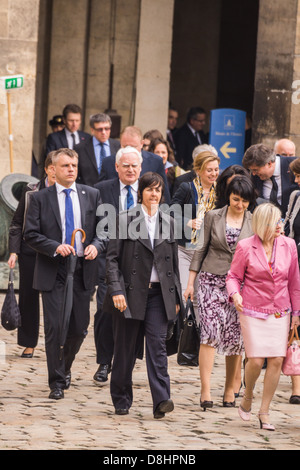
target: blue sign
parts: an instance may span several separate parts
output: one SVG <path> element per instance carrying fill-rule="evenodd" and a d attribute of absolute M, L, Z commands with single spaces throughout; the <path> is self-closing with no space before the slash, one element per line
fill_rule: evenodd
<path fill-rule="evenodd" d="M 244 152 L 245 134 L 246 112 L 240 110 L 230 109 L 217 109 L 211 111 L 210 122 L 209 143 L 215 147 L 221 160 L 219 168 L 224 169 L 233 164 L 237 164 L 241 165 Z"/>

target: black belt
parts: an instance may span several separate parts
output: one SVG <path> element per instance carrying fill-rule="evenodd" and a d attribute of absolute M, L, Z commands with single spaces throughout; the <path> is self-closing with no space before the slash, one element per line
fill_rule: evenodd
<path fill-rule="evenodd" d="M 150 288 L 148 289 L 160 288 L 161 284 L 160 286 L 160 282 L 150 282 L 148 287 Z"/>

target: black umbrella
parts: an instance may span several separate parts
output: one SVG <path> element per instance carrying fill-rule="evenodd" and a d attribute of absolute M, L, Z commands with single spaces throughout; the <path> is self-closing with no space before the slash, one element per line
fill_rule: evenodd
<path fill-rule="evenodd" d="M 73 278 L 77 260 L 77 255 L 70 254 L 66 260 L 66 264 L 67 274 L 64 291 L 64 295 L 61 314 L 60 319 L 60 359 L 62 359 L 63 350 L 68 330 L 70 317 L 72 309 L 73 299 Z M 82 234 L 82 242 L 84 242 L 86 238 L 86 235 L 83 229 L 78 228 L 73 231 L 71 239 L 71 246 L 75 246 L 75 236 L 77 231 L 80 231 Z"/>

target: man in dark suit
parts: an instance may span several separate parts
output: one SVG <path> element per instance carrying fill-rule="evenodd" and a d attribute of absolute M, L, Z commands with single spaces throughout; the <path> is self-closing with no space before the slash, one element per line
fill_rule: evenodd
<path fill-rule="evenodd" d="M 121 132 L 120 141 L 121 147 L 131 146 L 137 149 L 142 155 L 143 160 L 142 162 L 141 175 L 149 171 L 158 173 L 163 178 L 165 185 L 165 201 L 168 205 L 170 202 L 170 195 L 162 158 L 150 152 L 142 150 L 143 146 L 143 136 L 141 130 L 135 126 L 128 126 Z M 111 156 L 103 160 L 99 181 L 111 179 L 117 177 L 115 162 L 115 156 Z"/>
<path fill-rule="evenodd" d="M 142 159 L 140 153 L 134 147 L 121 148 L 117 153 L 116 158 L 116 165 L 117 177 L 109 180 L 99 182 L 94 186 L 99 190 L 101 204 L 109 204 L 113 211 L 112 217 L 115 218 L 119 211 L 127 210 L 127 207 L 134 207 L 137 203 L 137 198 L 138 180 L 141 173 L 141 167 Z M 94 376 L 94 380 L 99 384 L 106 382 L 111 369 L 114 345 L 111 313 L 103 309 L 103 303 L 107 289 L 105 278 L 106 262 L 106 250 L 102 250 L 98 258 L 99 270 L 99 274 L 97 294 L 97 310 L 94 321 L 94 334 L 96 350 L 96 360 L 99 366 Z M 132 199 L 128 201 L 128 190 L 127 185 L 130 185 L 130 190 Z"/>
<path fill-rule="evenodd" d="M 94 186 L 98 181 L 103 159 L 116 154 L 120 147 L 120 143 L 118 140 L 110 138 L 111 128 L 112 124 L 111 119 L 107 114 L 101 113 L 90 116 L 91 136 L 79 144 L 74 147 L 79 157 L 77 182 L 91 186 Z"/>
<path fill-rule="evenodd" d="M 46 156 L 50 151 L 57 150 L 61 148 L 67 148 L 74 149 L 75 145 L 76 145 L 90 137 L 90 134 L 83 131 L 79 130 L 81 125 L 82 117 L 82 113 L 81 109 L 78 105 L 74 104 L 69 104 L 64 107 L 63 113 L 63 119 L 65 127 L 63 130 L 49 134 L 46 141 Z"/>
<path fill-rule="evenodd" d="M 64 398 L 64 390 L 69 387 L 71 379 L 71 367 L 76 355 L 87 333 L 89 318 L 90 292 L 95 287 L 97 280 L 97 256 L 102 244 L 96 235 L 96 226 L 97 222 L 96 213 L 100 198 L 99 192 L 95 188 L 74 184 L 77 176 L 78 158 L 76 152 L 70 149 L 60 149 L 53 154 L 52 161 L 55 168 L 56 181 L 54 185 L 33 194 L 26 218 L 25 233 L 25 240 L 37 253 L 34 275 L 33 287 L 42 292 L 45 330 L 45 339 L 49 386 L 51 391 L 48 398 L 55 399 Z M 60 346 L 60 325 L 65 285 L 67 277 L 67 258 L 75 254 L 75 245 L 77 256 L 76 267 L 73 280 L 73 301 L 70 319 L 67 329 L 67 338 L 62 352 Z M 74 248 L 71 243 L 71 235 L 75 227 L 85 230 L 86 239 L 82 241 L 81 235 L 77 232 Z"/>
<path fill-rule="evenodd" d="M 289 198 L 292 191 L 299 188 L 295 182 L 293 173 L 289 169 L 289 164 L 297 157 L 287 157 L 278 155 L 270 148 L 263 144 L 256 144 L 249 147 L 246 151 L 243 158 L 243 166 L 251 171 L 253 182 L 259 193 L 260 202 L 272 202 L 280 208 L 284 218 L 288 207 Z"/>
<path fill-rule="evenodd" d="M 181 167 L 186 170 L 190 170 L 193 162 L 192 153 L 195 147 L 208 142 L 207 136 L 203 131 L 206 121 L 206 113 L 204 109 L 200 107 L 193 107 L 188 111 L 186 123 L 174 134 L 174 139 L 176 151 L 176 159 Z"/>

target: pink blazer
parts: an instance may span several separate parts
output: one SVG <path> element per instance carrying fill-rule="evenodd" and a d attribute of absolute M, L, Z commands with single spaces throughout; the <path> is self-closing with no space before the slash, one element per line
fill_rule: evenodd
<path fill-rule="evenodd" d="M 300 305 L 300 280 L 297 250 L 295 242 L 293 239 L 283 236 L 279 236 L 276 241 L 275 266 L 272 274 L 259 236 L 255 235 L 249 238 L 241 240 L 237 245 L 231 266 L 226 279 L 226 285 L 229 296 L 236 292 L 241 293 L 244 307 L 256 311 L 270 314 L 290 308 L 295 315 L 299 315 Z"/>

